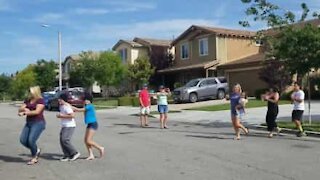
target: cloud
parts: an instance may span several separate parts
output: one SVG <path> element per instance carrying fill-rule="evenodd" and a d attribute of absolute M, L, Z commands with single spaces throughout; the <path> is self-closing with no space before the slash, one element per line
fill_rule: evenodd
<path fill-rule="evenodd" d="M 94 25 L 87 31 L 82 35 L 90 39 L 104 39 L 125 38 L 132 38 L 136 36 L 152 37 L 157 38 L 172 38 L 172 36 L 177 36 L 193 24 L 202 25 L 212 26 L 216 26 L 220 23 L 217 21 L 205 19 L 174 19 L 170 20 L 165 20 L 146 22 L 139 22 L 128 24 L 110 25 L 106 25 L 98 24 Z"/>
<path fill-rule="evenodd" d="M 73 10 L 69 13 L 81 15 L 101 15 L 106 14 L 110 12 L 111 11 L 106 9 L 100 8 L 77 8 Z"/>
<path fill-rule="evenodd" d="M 70 22 L 66 17 L 64 14 L 60 13 L 44 13 L 46 14 L 39 15 L 36 17 L 25 19 L 27 18 L 22 19 L 22 21 L 26 22 L 30 22 L 42 24 L 69 24 Z"/>
<path fill-rule="evenodd" d="M 156 4 L 152 2 L 140 2 L 136 1 L 133 3 L 129 1 L 125 0 L 123 1 L 111 1 L 107 2 L 107 4 L 112 6 L 113 8 L 113 12 L 133 12 L 147 10 L 152 10 L 157 8 L 157 4 Z"/>

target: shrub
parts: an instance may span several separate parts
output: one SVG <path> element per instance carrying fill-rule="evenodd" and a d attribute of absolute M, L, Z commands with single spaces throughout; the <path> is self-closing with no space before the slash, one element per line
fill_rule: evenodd
<path fill-rule="evenodd" d="M 281 100 L 291 100 L 291 95 L 293 91 L 289 91 L 287 92 L 283 92 L 280 97 Z"/>
<path fill-rule="evenodd" d="M 176 82 L 175 84 L 174 82 L 174 88 L 178 88 L 183 86 L 184 85 L 180 82 Z"/>
<path fill-rule="evenodd" d="M 135 106 L 136 107 L 140 106 L 139 98 L 137 97 L 132 97 L 132 106 Z"/>
<path fill-rule="evenodd" d="M 260 99 L 262 94 L 263 94 L 269 89 L 266 88 L 262 88 L 264 89 L 259 89 L 255 90 L 254 94 L 256 99 Z"/>
<path fill-rule="evenodd" d="M 132 97 L 128 96 L 126 96 L 118 98 L 118 102 L 119 106 L 132 106 L 133 102 L 132 104 Z"/>

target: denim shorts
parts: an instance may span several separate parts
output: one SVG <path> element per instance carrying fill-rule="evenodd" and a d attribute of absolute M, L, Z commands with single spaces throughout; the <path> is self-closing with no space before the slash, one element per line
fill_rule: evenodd
<path fill-rule="evenodd" d="M 87 129 L 91 129 L 96 130 L 98 129 L 98 123 L 96 122 L 91 123 L 87 124 Z"/>
<path fill-rule="evenodd" d="M 168 113 L 168 105 L 158 105 L 158 112 L 162 114 L 167 113 Z"/>

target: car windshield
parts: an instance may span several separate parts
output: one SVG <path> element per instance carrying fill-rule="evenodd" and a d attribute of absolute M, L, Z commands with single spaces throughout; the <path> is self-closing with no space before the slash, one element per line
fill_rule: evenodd
<path fill-rule="evenodd" d="M 192 87 L 196 86 L 199 82 L 199 80 L 192 80 L 190 81 L 184 86 L 188 87 Z"/>
<path fill-rule="evenodd" d="M 80 91 L 69 91 L 69 94 L 74 97 L 81 97 L 83 93 Z"/>

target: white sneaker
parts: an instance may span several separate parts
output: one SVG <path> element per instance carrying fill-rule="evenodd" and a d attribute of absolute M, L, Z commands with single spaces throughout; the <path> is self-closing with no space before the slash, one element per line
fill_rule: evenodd
<path fill-rule="evenodd" d="M 74 161 L 79 158 L 81 154 L 78 152 L 74 155 L 73 155 L 71 159 L 70 160 L 70 161 Z"/>
<path fill-rule="evenodd" d="M 60 161 L 62 162 L 66 162 L 70 160 L 70 158 L 65 156 L 61 158 Z"/>

